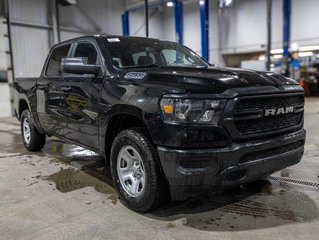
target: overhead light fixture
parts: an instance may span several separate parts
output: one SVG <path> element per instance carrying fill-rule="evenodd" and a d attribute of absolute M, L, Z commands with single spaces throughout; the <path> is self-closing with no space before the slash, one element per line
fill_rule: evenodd
<path fill-rule="evenodd" d="M 300 51 L 314 51 L 319 50 L 319 45 L 314 45 L 312 46 L 304 46 L 299 48 Z"/>
<path fill-rule="evenodd" d="M 271 52 L 271 54 L 282 54 L 283 53 L 283 49 L 272 49 Z"/>
<path fill-rule="evenodd" d="M 199 3 L 199 5 L 205 5 L 205 1 L 204 0 L 200 0 Z"/>
<path fill-rule="evenodd" d="M 219 4 L 218 2 L 219 8 L 221 8 L 229 7 L 233 4 L 233 0 L 219 0 Z"/>
<path fill-rule="evenodd" d="M 281 54 L 276 54 L 278 55 L 274 55 L 272 56 L 276 59 L 280 59 L 283 58 L 283 55 Z"/>
<path fill-rule="evenodd" d="M 225 1 L 225 6 L 228 7 L 232 5 L 233 1 L 234 0 L 225 0 L 224 3 Z"/>
<path fill-rule="evenodd" d="M 298 56 L 301 57 L 306 57 L 313 56 L 313 52 L 299 52 Z"/>
<path fill-rule="evenodd" d="M 290 51 L 294 52 L 295 51 L 304 52 L 308 51 L 306 52 L 315 51 L 319 51 L 319 45 L 305 46 L 299 47 L 297 48 L 294 44 L 292 47 L 291 45 Z M 283 49 L 272 49 L 271 52 L 271 54 L 281 54 L 283 53 Z"/>
<path fill-rule="evenodd" d="M 174 5 L 175 4 L 171 1 L 168 1 L 166 4 L 167 7 L 173 7 Z"/>
<path fill-rule="evenodd" d="M 264 61 L 266 59 L 265 55 L 260 55 L 262 56 L 259 56 L 258 60 L 259 58 L 259 61 Z"/>

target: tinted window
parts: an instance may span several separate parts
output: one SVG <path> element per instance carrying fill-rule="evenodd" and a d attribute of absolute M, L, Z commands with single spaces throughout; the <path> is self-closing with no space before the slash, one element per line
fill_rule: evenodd
<path fill-rule="evenodd" d="M 178 64 L 187 66 L 188 65 L 192 65 L 196 64 L 195 60 L 191 58 L 189 58 L 184 54 L 177 51 L 173 49 L 163 49 L 161 53 L 162 57 L 162 58 L 166 63 L 168 65 L 178 65 Z"/>
<path fill-rule="evenodd" d="M 46 71 L 46 75 L 51 76 L 55 76 L 59 75 L 61 59 L 67 57 L 71 44 L 67 45 L 55 48 L 52 53 L 49 60 Z"/>
<path fill-rule="evenodd" d="M 140 52 L 132 54 L 133 62 L 134 60 L 134 65 L 138 65 L 153 64 L 156 62 L 155 57 L 156 56 L 152 53 L 143 52 Z"/>
<path fill-rule="evenodd" d="M 151 39 L 137 38 L 115 38 L 105 38 L 105 45 L 112 60 L 114 66 L 118 68 L 126 68 L 152 66 L 153 65 L 169 67 L 207 67 L 210 65 L 194 52 L 182 45 L 176 43 Z"/>
<path fill-rule="evenodd" d="M 93 44 L 89 43 L 79 43 L 77 46 L 76 50 L 74 54 L 74 57 L 80 57 L 84 59 L 84 63 L 87 64 L 96 64 L 97 60 L 97 52 Z"/>

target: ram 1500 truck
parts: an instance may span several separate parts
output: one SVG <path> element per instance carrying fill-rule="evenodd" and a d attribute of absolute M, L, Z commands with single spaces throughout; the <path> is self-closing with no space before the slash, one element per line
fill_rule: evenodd
<path fill-rule="evenodd" d="M 305 133 L 303 126 L 304 98 L 303 90 L 296 81 L 271 72 L 259 72 L 248 70 L 228 68 L 220 68 L 209 64 L 194 52 L 184 46 L 171 42 L 147 38 L 112 36 L 88 36 L 66 41 L 53 46 L 49 53 L 39 78 L 16 79 L 14 83 L 15 93 L 14 99 L 16 114 L 21 123 L 22 137 L 25 147 L 32 152 L 43 149 L 47 135 L 57 137 L 101 154 L 110 165 L 115 187 L 122 202 L 134 210 L 144 212 L 158 207 L 170 199 L 179 200 L 245 184 L 257 180 L 300 161 L 304 151 Z"/>

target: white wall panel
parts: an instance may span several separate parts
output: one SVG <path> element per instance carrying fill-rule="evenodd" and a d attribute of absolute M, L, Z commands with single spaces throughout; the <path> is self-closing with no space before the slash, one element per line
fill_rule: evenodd
<path fill-rule="evenodd" d="M 61 41 L 63 41 L 79 37 L 87 35 L 88 34 L 82 33 L 71 32 L 65 31 L 61 31 Z"/>
<path fill-rule="evenodd" d="M 35 77 L 39 76 L 44 62 L 50 47 L 49 44 L 49 30 L 31 28 L 16 26 L 11 26 L 12 40 L 12 46 L 14 58 L 14 63 L 15 77 Z"/>
<path fill-rule="evenodd" d="M 1 108 L 0 114 L 0 118 L 4 117 L 8 117 L 11 116 L 10 99 L 10 94 L 9 87 L 8 83 L 0 83 L 0 110 Z"/>
<path fill-rule="evenodd" d="M 83 0 L 77 0 L 79 8 L 76 6 L 60 7 L 60 22 L 61 26 L 74 27 L 81 29 L 83 29 L 83 32 L 89 31 L 92 32 L 97 32 L 94 27 L 87 18 L 86 15 L 93 20 L 96 25 L 100 28 L 103 33 L 112 34 L 122 34 L 121 14 L 125 11 L 124 0 L 89 0 L 91 1 Z M 84 15 L 80 9 L 84 10 L 85 14 Z"/>
<path fill-rule="evenodd" d="M 35 77 L 39 76 L 46 56 L 50 48 L 49 44 L 50 30 L 46 29 L 32 28 L 34 27 L 17 26 L 12 23 L 11 28 L 12 50 L 14 63 L 15 77 Z M 10 8 L 10 18 L 12 22 L 20 22 L 47 25 L 48 23 L 48 0 L 9 0 Z"/>
<path fill-rule="evenodd" d="M 129 27 L 130 35 L 133 36 L 138 36 L 145 37 L 145 18 L 144 11 L 138 11 L 134 12 L 130 12 L 129 15 Z"/>
<path fill-rule="evenodd" d="M 41 24 L 47 24 L 48 22 L 48 9 L 47 4 L 49 0 L 9 0 L 10 8 L 10 18 L 13 20 L 36 23 Z"/>
<path fill-rule="evenodd" d="M 7 53 L 5 52 L 9 51 L 8 41 L 8 37 L 4 35 L 8 34 L 7 33 L 7 24 L 1 24 L 0 27 L 0 70 L 2 71 L 6 71 L 10 65 L 10 64 L 7 63 Z M 0 22 L 2 22 L 6 21 L 6 19 L 2 17 L 0 17 Z"/>
<path fill-rule="evenodd" d="M 306 45 L 319 44 L 319 27 L 318 29 L 319 16 L 318 12 L 319 6 L 319 0 L 292 0 L 292 16 L 291 14 L 292 21 L 291 38 L 292 42 L 297 42 L 301 45 Z"/>
<path fill-rule="evenodd" d="M 174 12 L 174 8 L 172 7 L 165 7 L 162 16 L 162 30 L 163 34 L 162 39 L 170 41 L 175 41 L 175 27 Z"/>
<path fill-rule="evenodd" d="M 184 16 L 183 14 L 184 20 L 184 45 L 192 49 L 198 53 L 201 53 L 201 33 L 200 22 L 199 3 L 197 2 L 193 2 L 195 3 L 188 4 L 184 6 Z"/>
<path fill-rule="evenodd" d="M 267 38 L 267 18 L 266 13 L 267 5 L 267 0 L 242 0 L 240 1 L 234 1 L 234 5 L 228 9 L 219 10 L 219 23 L 217 27 L 222 28 L 220 29 L 221 39 L 220 48 L 222 48 L 222 53 L 236 53 L 260 51 L 264 51 Z M 272 41 L 273 47 L 277 48 L 282 46 L 282 30 L 283 26 L 282 13 L 282 0 L 274 0 L 272 8 Z"/>
<path fill-rule="evenodd" d="M 222 39 L 221 48 L 232 48 L 231 51 L 252 51 L 261 49 L 261 44 L 266 42 L 266 37 L 266 1 L 262 0 L 242 0 L 240 1 L 234 1 L 233 6 L 227 9 L 222 10 L 222 15 L 221 19 L 220 26 L 223 30 L 221 31 L 222 35 Z"/>
<path fill-rule="evenodd" d="M 122 34 L 121 14 L 125 11 L 124 0 L 89 0 L 77 0 L 79 8 L 75 6 L 65 7 L 60 6 L 60 23 L 61 27 L 69 27 L 77 30 L 80 33 L 71 32 L 65 30 L 61 31 L 61 41 L 85 35 L 89 33 L 98 33 L 99 31 L 94 28 L 94 24 L 98 25 L 100 32 L 110 34 Z M 18 77 L 34 77 L 39 76 L 46 56 L 52 44 L 52 30 L 33 27 L 17 26 L 12 23 L 11 32 L 12 36 L 15 76 Z M 51 0 L 10 0 L 10 17 L 13 22 L 15 21 L 35 24 L 46 25 L 50 22 L 49 4 L 52 3 Z M 90 25 L 90 21 L 95 23 Z"/>
<path fill-rule="evenodd" d="M 143 10 L 139 11 L 129 12 L 129 21 L 130 35 L 133 36 L 138 36 L 145 37 L 146 33 L 145 22 L 145 14 Z M 149 11 L 149 37 L 155 38 L 159 38 L 161 39 L 163 35 L 162 28 L 162 13 L 161 9 L 155 8 L 150 8 Z"/>
<path fill-rule="evenodd" d="M 281 0 L 273 0 L 272 3 L 272 48 L 280 48 L 282 47 L 283 35 L 283 1 Z M 264 31 L 266 32 L 266 25 Z"/>

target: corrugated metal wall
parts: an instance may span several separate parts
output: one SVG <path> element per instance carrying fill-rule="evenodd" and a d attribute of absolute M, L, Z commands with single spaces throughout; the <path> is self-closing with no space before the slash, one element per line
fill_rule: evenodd
<path fill-rule="evenodd" d="M 39 23 L 46 24 L 48 23 L 48 4 L 47 6 L 48 1 L 46 0 L 9 0 L 10 8 L 10 16 L 12 20 L 17 20 L 35 23 Z"/>
<path fill-rule="evenodd" d="M 44 29 L 36 29 L 27 27 L 19 26 L 14 26 L 11 28 L 12 40 L 12 46 L 14 57 L 14 65 L 15 77 L 28 77 L 39 76 L 45 59 L 47 54 L 50 47 L 49 40 L 49 31 Z"/>
<path fill-rule="evenodd" d="M 109 34 L 122 34 L 122 30 L 121 15 L 125 10 L 125 6 L 124 1 L 120 0 L 77 0 L 77 6 L 63 7 L 60 8 L 60 20 L 61 26 L 66 26 L 71 27 L 75 29 L 81 29 L 85 33 L 94 33 L 99 32 Z"/>
<path fill-rule="evenodd" d="M 1 73 L 0 78 L 0 110 L 1 108 L 0 114 L 0 118 L 3 117 L 8 117 L 12 115 L 12 111 L 10 106 L 11 98 L 10 86 L 12 83 L 11 71 L 8 71 L 11 66 L 9 54 L 7 54 L 9 51 L 8 33 L 7 28 L 7 24 L 4 24 L 0 25 L 0 69 Z M 3 17 L 0 17 L 0 22 L 4 23 L 7 20 Z M 2 82 L 6 80 L 5 79 L 9 80 L 9 82 Z M 11 78 L 8 79 L 8 74 Z"/>
<path fill-rule="evenodd" d="M 55 5 L 55 1 L 51 0 L 10 0 L 9 3 L 11 26 L 12 50 L 13 54 L 15 77 L 36 77 L 40 75 L 43 63 L 51 46 L 54 44 L 53 38 L 52 15 Z M 125 9 L 125 4 L 124 0 L 77 0 L 77 6 L 64 7 L 60 7 L 61 41 L 84 35 L 102 33 L 115 34 L 122 34 L 121 15 Z"/>
<path fill-rule="evenodd" d="M 11 28 L 12 48 L 14 64 L 15 77 L 28 77 L 39 76 L 42 66 L 50 46 L 50 37 L 51 31 L 50 29 L 19 25 L 13 24 L 16 22 L 35 24 L 46 26 L 48 26 L 48 0 L 9 0 L 10 18 L 12 22 Z"/>

